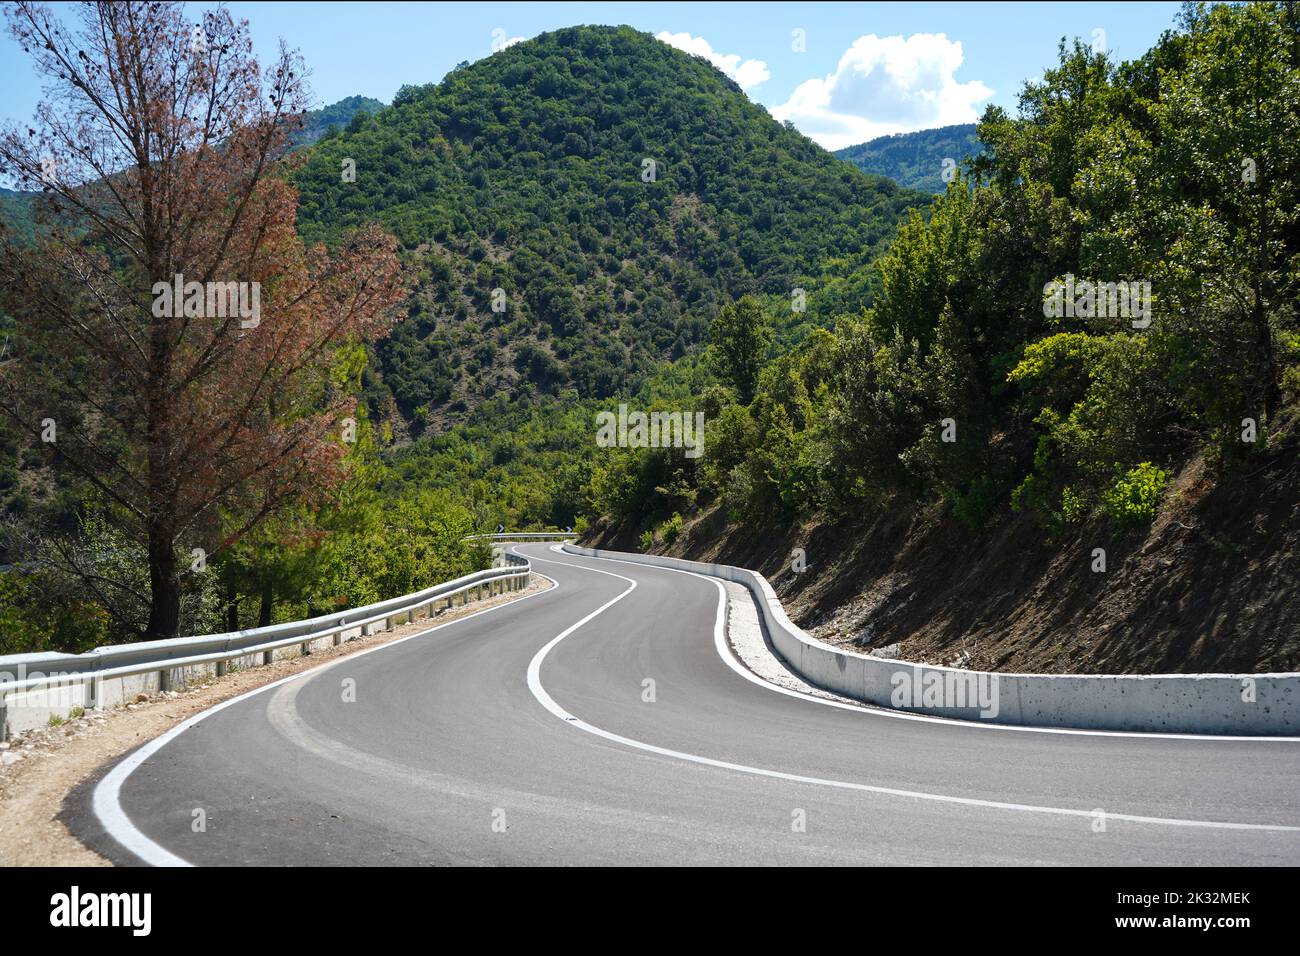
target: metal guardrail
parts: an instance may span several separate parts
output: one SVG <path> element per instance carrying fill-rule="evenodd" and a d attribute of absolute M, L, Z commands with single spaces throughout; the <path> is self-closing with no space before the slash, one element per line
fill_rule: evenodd
<path fill-rule="evenodd" d="M 266 664 L 274 650 L 294 644 L 307 644 L 332 635 L 338 645 L 344 632 L 360 629 L 363 635 L 367 627 L 382 620 L 391 628 L 396 618 L 405 616 L 408 623 L 422 607 L 431 616 L 434 604 L 445 599 L 450 607 L 453 598 L 501 581 L 515 589 L 526 584 L 532 569 L 528 560 L 508 552 L 503 555 L 507 566 L 486 569 L 401 597 L 320 617 L 228 633 L 100 647 L 82 654 L 42 653 L 0 656 L 0 713 L 4 712 L 10 696 L 39 688 L 64 687 L 141 674 L 159 671 L 161 689 L 167 689 L 167 673 L 173 669 L 210 663 L 221 665 L 232 660 L 261 653 Z M 16 679 L 17 673 L 38 675 Z"/>
<path fill-rule="evenodd" d="M 577 539 L 578 535 L 574 532 L 520 532 L 516 533 L 498 533 L 469 535 L 463 540 L 483 540 L 506 541 L 531 540 L 555 540 L 564 541 Z"/>

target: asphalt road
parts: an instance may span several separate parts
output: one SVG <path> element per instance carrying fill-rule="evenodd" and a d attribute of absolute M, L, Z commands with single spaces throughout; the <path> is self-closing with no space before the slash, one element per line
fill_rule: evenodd
<path fill-rule="evenodd" d="M 716 646 L 721 591 L 713 580 L 661 569 L 570 556 L 536 543 L 517 548 L 559 587 L 332 664 L 235 700 L 129 758 L 71 800 L 64 817 L 83 840 L 116 861 L 207 865 L 526 864 L 1012 864 L 1174 865 L 1300 863 L 1300 742 L 1032 732 L 891 717 L 878 712 L 843 709 L 780 693 L 741 675 Z"/>

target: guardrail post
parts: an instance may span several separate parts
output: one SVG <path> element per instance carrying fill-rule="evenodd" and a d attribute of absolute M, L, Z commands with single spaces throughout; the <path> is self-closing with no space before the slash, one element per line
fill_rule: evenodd
<path fill-rule="evenodd" d="M 171 671 L 167 668 L 159 669 L 159 692 L 167 692 L 172 690 L 172 682 Z"/>
<path fill-rule="evenodd" d="M 302 656 L 309 656 L 311 653 L 311 641 L 300 643 L 300 651 Z"/>
<path fill-rule="evenodd" d="M 227 672 L 228 662 L 224 660 L 215 661 L 215 675 L 219 678 L 225 676 Z"/>
<path fill-rule="evenodd" d="M 267 650 L 262 653 L 262 666 L 270 665 L 273 660 L 273 650 Z"/>

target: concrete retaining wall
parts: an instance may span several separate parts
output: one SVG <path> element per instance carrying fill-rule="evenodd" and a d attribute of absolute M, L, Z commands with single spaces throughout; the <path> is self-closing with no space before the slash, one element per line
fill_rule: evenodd
<path fill-rule="evenodd" d="M 795 673 L 810 683 L 849 698 L 884 707 L 931 715 L 1006 724 L 1120 731 L 1257 736 L 1300 736 L 1300 674 L 1054 675 L 981 672 L 878 658 L 841 650 L 816 640 L 790 622 L 767 579 L 747 569 L 658 556 L 589 549 L 565 544 L 564 551 L 577 555 L 612 558 L 713 576 L 743 584 L 753 593 L 768 640 Z"/>

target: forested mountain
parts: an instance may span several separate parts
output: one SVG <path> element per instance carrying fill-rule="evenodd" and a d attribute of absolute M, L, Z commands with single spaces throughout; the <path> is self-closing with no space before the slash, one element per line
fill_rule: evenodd
<path fill-rule="evenodd" d="M 942 175 L 946 165 L 949 170 L 980 154 L 983 148 L 978 137 L 976 124 L 961 124 L 914 132 L 880 137 L 861 144 L 837 150 L 834 155 L 853 164 L 865 172 L 885 176 L 906 187 L 932 193 L 943 193 L 946 189 L 946 182 Z"/>
<path fill-rule="evenodd" d="M 301 195 L 300 229 L 307 239 L 332 239 L 340 230 L 376 216 L 401 242 L 420 281 L 406 320 L 378 350 L 367 380 L 372 411 L 386 418 L 389 395 L 417 432 L 428 422 L 444 422 L 496 395 L 555 393 L 570 387 L 586 398 L 626 393 L 664 362 L 695 350 L 721 303 L 751 291 L 791 301 L 794 288 L 807 289 L 808 321 L 859 309 L 870 300 L 866 266 L 884 246 L 906 209 L 927 198 L 844 165 L 793 129 L 780 125 L 713 66 L 628 27 L 580 27 L 548 33 L 456 70 L 437 85 L 402 88 L 390 108 L 318 143 L 298 179 Z"/>
<path fill-rule="evenodd" d="M 33 223 L 31 217 L 31 201 L 33 194 L 9 189 L 0 189 L 0 220 L 19 237 L 27 241 L 32 237 Z"/>
<path fill-rule="evenodd" d="M 375 99 L 361 96 L 352 96 L 321 108 L 304 113 L 301 118 L 302 127 L 291 134 L 290 142 L 297 148 L 311 145 L 324 136 L 346 128 L 358 114 L 374 114 L 383 109 L 385 104 Z M 0 188 L 0 220 L 21 239 L 30 240 L 33 232 L 33 201 L 40 193 Z"/>
<path fill-rule="evenodd" d="M 302 128 L 293 134 L 292 141 L 297 145 L 310 145 L 326 135 L 348 127 L 355 116 L 362 113 L 375 114 L 384 109 L 384 104 L 378 100 L 362 96 L 351 96 L 332 104 L 304 114 Z"/>
<path fill-rule="evenodd" d="M 294 512 L 223 560 L 223 594 L 204 598 L 239 619 L 359 603 L 473 559 L 458 544 L 469 530 L 592 523 L 597 542 L 682 552 L 762 568 L 826 638 L 904 644 L 909 657 L 996 668 L 1054 670 L 1294 669 L 1300 665 L 1296 459 L 1300 448 L 1300 327 L 1297 322 L 1300 59 L 1295 5 L 1187 6 L 1177 26 L 1143 57 L 1121 64 L 1081 43 L 1062 44 L 1057 66 L 1023 90 L 1017 115 L 991 107 L 980 123 L 876 140 L 833 156 L 758 107 L 709 63 L 625 27 L 577 27 L 548 33 L 452 71 L 437 85 L 402 87 L 388 108 L 352 98 L 320 122 L 295 177 L 300 237 L 334 245 L 346 229 L 376 220 L 393 234 L 412 291 L 389 338 L 341 350 L 330 379 L 365 401 L 349 482 L 333 501 Z M 704 455 L 673 448 L 597 447 L 594 415 L 619 403 L 705 415 Z M 119 553 L 94 520 L 98 503 L 53 500 L 36 449 L 0 475 L 7 514 L 76 516 L 88 553 Z M 59 634 L 61 616 L 48 615 L 48 646 L 75 647 L 103 638 Z M 402 564 L 403 540 L 438 540 L 424 564 Z M 10 576 L 39 610 L 48 584 Z M 806 547 L 812 570 L 797 577 L 788 562 L 792 547 Z M 942 180 L 944 158 L 960 162 L 952 190 Z M 1213 568 L 1207 584 L 1186 569 Z"/>
<path fill-rule="evenodd" d="M 349 481 L 276 516 L 216 557 L 218 576 L 186 581 L 182 630 L 192 633 L 353 605 L 420 586 L 485 559 L 462 539 L 471 530 L 577 523 L 591 508 L 592 414 L 609 401 L 686 401 L 718 380 L 702 354 L 709 322 L 735 297 L 756 294 L 785 348 L 870 303 L 880 281 L 874 264 L 908 212 L 932 199 L 845 165 L 790 127 L 778 124 L 711 64 L 628 28 L 580 27 L 546 34 L 455 70 L 436 85 L 403 87 L 389 108 L 357 96 L 306 115 L 306 126 L 288 142 L 306 159 L 283 167 L 296 180 L 300 237 L 333 245 L 348 228 L 377 221 L 395 235 L 412 292 L 389 339 L 339 350 L 329 391 L 360 392 L 365 404 L 347 454 Z M 0 595 L 13 610 L 11 649 L 78 648 L 139 635 L 149 607 L 138 602 L 145 550 L 104 497 L 50 460 L 50 448 L 5 427 L 0 445 L 15 464 L 0 470 L 0 506 L 13 527 L 0 541 L 0 558 L 48 554 L 30 573 L 0 577 Z M 94 628 L 71 629 L 48 596 L 83 594 L 90 578 L 108 580 L 131 599 L 92 596 Z M 31 194 L 14 197 L 14 225 L 27 220 Z"/>

